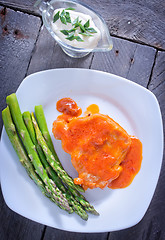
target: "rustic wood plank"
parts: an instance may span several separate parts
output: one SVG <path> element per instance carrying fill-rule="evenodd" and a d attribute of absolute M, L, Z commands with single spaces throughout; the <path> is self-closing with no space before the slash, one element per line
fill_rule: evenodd
<path fill-rule="evenodd" d="M 149 90 L 151 90 L 157 97 L 161 105 L 161 109 L 163 114 L 165 111 L 165 77 L 165 52 L 158 51 L 158 52 L 152 76 L 151 81 L 149 85 Z M 163 116 L 164 118 L 164 115 Z"/>
<path fill-rule="evenodd" d="M 143 1 L 129 0 L 110 0 L 112 1 L 106 0 L 97 0 L 93 1 L 85 0 L 81 0 L 81 2 L 86 4 L 92 7 L 104 18 L 108 25 L 110 31 L 114 36 L 118 36 L 129 39 L 144 43 L 148 45 L 154 46 L 161 49 L 165 49 L 165 34 L 164 36 L 165 28 L 165 6 L 163 0 L 156 1 L 156 0 L 149 1 L 141 0 Z M 34 10 L 33 5 L 35 1 L 31 0 L 22 1 L 20 0 L 0 0 L 0 3 L 26 11 L 31 12 L 37 13 L 39 12 Z"/>
<path fill-rule="evenodd" d="M 150 90 L 154 93 L 157 98 L 160 105 L 162 116 L 164 131 L 164 140 L 165 138 L 165 52 L 158 52 L 152 76 L 151 81 L 149 85 L 149 90 Z M 164 184 L 165 182 L 165 150 L 164 152 L 164 156 L 162 165 L 161 172 L 157 188 L 155 194 L 152 207 L 152 211 L 154 211 L 157 215 L 158 220 L 161 229 L 164 229 L 165 215 L 164 216 L 165 208 L 164 202 L 165 192 Z M 163 230 L 164 236 L 164 238 L 161 239 L 165 239 L 165 232 Z"/>
<path fill-rule="evenodd" d="M 109 240 L 126 240 L 124 239 L 133 240 L 131 239 L 142 240 L 140 239 L 146 240 L 151 239 L 149 240 L 165 239 L 165 233 L 164 229 L 165 215 L 164 216 L 165 208 L 164 202 L 165 190 L 164 186 L 165 178 L 165 154 L 164 154 L 161 172 L 155 193 L 148 210 L 141 222 L 137 225 L 131 228 L 117 232 L 112 233 Z M 158 52 L 150 84 L 149 85 L 149 89 L 154 93 L 157 98 L 159 102 L 162 114 L 163 122 L 165 123 L 165 52 Z M 164 126 L 164 134 L 165 132 L 165 125 Z"/>
<path fill-rule="evenodd" d="M 123 230 L 116 232 L 111 233 L 109 238 L 107 239 L 110 240 L 119 240 L 117 239 L 124 240 L 130 240 L 134 239 L 139 240 L 161 240 L 165 239 L 165 235 L 163 229 L 162 227 L 161 229 L 159 222 L 158 223 L 158 218 L 155 213 L 155 216 L 152 216 L 148 217 L 148 219 L 144 218 L 143 219 L 139 224 L 131 228 L 124 230 Z M 152 217 L 152 219 L 150 218 Z"/>
<path fill-rule="evenodd" d="M 160 109 L 161 109 L 163 123 L 164 133 L 164 140 L 165 138 L 165 52 L 158 52 L 155 65 L 154 67 L 152 76 L 151 81 L 149 85 L 149 90 L 150 90 L 154 93 L 157 98 L 160 105 Z M 164 154 L 163 163 L 162 166 L 161 173 L 158 186 L 157 187 L 157 192 L 156 190 L 155 197 L 156 199 L 154 203 L 155 204 L 154 208 L 158 210 L 160 214 L 159 219 L 162 225 L 165 221 L 165 215 L 163 214 L 165 211 L 165 205 L 163 204 L 164 200 L 165 192 L 164 184 L 165 180 L 165 151 Z"/>
<path fill-rule="evenodd" d="M 38 33 L 41 23 L 40 18 L 32 16 L 11 10 L 0 7 L 0 70 L 0 82 L 1 86 L 0 91 L 0 111 L 6 107 L 5 99 L 8 94 L 15 92 L 25 75 Z M 31 221 L 15 213 L 8 208 L 5 203 L 1 191 L 0 193 L 0 239 L 25 239 L 30 240 L 28 239 L 40 240 L 44 226 Z M 0 130 L 2 127 L 2 119 L 0 116 Z"/>
<path fill-rule="evenodd" d="M 164 34 L 165 30 L 165 23 L 164 25 L 165 17 L 165 10 L 164 1 L 161 0 L 157 1 L 156 0 L 148 1 L 124 0 L 126 1 L 118 0 L 100 0 L 92 1 L 84 0 L 85 3 L 88 4 L 98 11 L 107 23 L 110 31 L 114 36 L 118 36 L 129 39 L 144 43 L 149 45 L 157 47 L 161 49 L 165 49 L 165 38 Z"/>
<path fill-rule="evenodd" d="M 51 228 L 47 228 L 44 236 L 43 240 L 54 240 L 58 239 L 65 240 L 107 240 L 109 234 L 107 233 L 76 233 L 65 231 L 63 231 Z"/>
<path fill-rule="evenodd" d="M 6 106 L 5 101 L 5 97 L 9 94 L 16 91 L 16 90 L 25 76 L 28 66 L 38 33 L 41 25 L 41 21 L 39 17 L 32 16 L 17 11 L 13 11 L 13 10 L 0 7 L 0 21 L 1 25 L 0 26 L 0 64 L 1 88 L 0 92 L 1 97 L 0 106 L 0 112 Z M 2 128 L 2 120 L 0 117 L 0 132 Z"/>
<path fill-rule="evenodd" d="M 150 76 L 155 57 L 156 51 L 154 48 L 147 46 L 142 45 L 125 40 L 113 37 L 113 40 L 114 46 L 111 52 L 103 53 L 96 53 L 94 56 L 91 67 L 93 69 L 101 70 L 103 71 L 112 73 L 129 79 L 141 85 L 146 87 Z"/>
<path fill-rule="evenodd" d="M 34 8 L 34 6 L 35 0 L 28 0 L 24 1 L 18 0 L 0 0 L 0 4 L 3 4 L 5 6 L 17 9 L 23 11 L 35 14 L 37 14 L 38 16 L 39 12 L 40 11 L 36 11 Z"/>
<path fill-rule="evenodd" d="M 71 58 L 64 53 L 59 46 L 55 41 L 51 35 L 50 35 L 45 27 L 42 27 L 37 43 L 35 47 L 34 53 L 32 57 L 28 71 L 28 74 L 34 73 L 34 72 L 48 69 L 59 68 L 73 68 L 71 67 L 78 68 L 89 68 L 90 64 L 91 64 L 92 56 L 94 54 L 89 54 L 89 55 L 83 58 L 77 59 Z"/>

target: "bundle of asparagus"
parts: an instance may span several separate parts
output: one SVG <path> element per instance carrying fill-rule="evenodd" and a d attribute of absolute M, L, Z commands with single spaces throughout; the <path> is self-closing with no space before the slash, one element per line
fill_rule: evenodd
<path fill-rule="evenodd" d="M 6 131 L 13 146 L 18 156 L 21 163 L 26 169 L 28 174 L 31 178 L 38 186 L 44 195 L 59 206 L 62 209 L 70 213 L 75 212 L 84 220 L 88 220 L 88 215 L 86 211 L 91 213 L 95 215 L 99 215 L 97 211 L 94 208 L 85 198 L 80 192 L 85 192 L 81 186 L 74 184 L 73 180 L 67 173 L 64 169 L 55 151 L 48 129 L 43 109 L 41 105 L 35 107 L 35 111 L 36 119 L 33 113 L 28 112 L 21 113 L 19 105 L 17 99 L 16 94 L 13 93 L 6 98 L 7 106 L 2 112 L 2 117 Z"/>

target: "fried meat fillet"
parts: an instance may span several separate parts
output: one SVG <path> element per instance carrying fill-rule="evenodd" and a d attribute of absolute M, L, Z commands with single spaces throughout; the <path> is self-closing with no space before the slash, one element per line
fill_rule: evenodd
<path fill-rule="evenodd" d="M 130 147 L 131 143 L 131 138 L 123 128 L 111 118 L 109 116 L 98 113 L 82 117 L 70 117 L 66 115 L 61 115 L 54 121 L 53 126 L 53 133 L 56 139 L 60 139 L 62 143 L 63 150 L 72 155 L 71 156 L 71 160 L 73 165 L 79 174 L 78 178 L 75 178 L 74 181 L 77 184 L 81 184 L 85 189 L 90 188 L 97 188 L 95 187 L 103 188 L 106 186 L 110 185 L 111 181 L 117 178 L 122 170 L 120 164 L 125 157 Z"/>

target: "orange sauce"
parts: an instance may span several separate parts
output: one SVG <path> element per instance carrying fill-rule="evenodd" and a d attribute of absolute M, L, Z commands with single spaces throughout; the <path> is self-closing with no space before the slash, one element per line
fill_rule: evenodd
<path fill-rule="evenodd" d="M 94 104 L 92 104 L 88 106 L 84 114 L 85 116 L 91 114 L 99 113 L 99 109 L 98 105 Z"/>
<path fill-rule="evenodd" d="M 139 171 L 141 167 L 142 155 L 142 145 L 141 141 L 137 138 L 135 137 L 131 137 L 131 144 L 130 149 L 127 154 L 125 158 L 121 163 L 122 170 L 118 178 L 111 182 L 110 186 L 109 187 L 113 189 L 120 188 L 124 188 L 130 185 L 132 182 L 135 176 Z"/>
<path fill-rule="evenodd" d="M 78 107 L 76 102 L 74 101 L 70 98 L 64 98 L 60 100 L 59 100 L 56 105 L 58 111 L 61 112 L 66 115 L 73 116 L 77 117 L 77 116 L 81 115 L 82 111 L 81 108 Z"/>
<path fill-rule="evenodd" d="M 142 159 L 142 144 L 138 138 L 130 136 L 121 126 L 108 116 L 99 113 L 99 107 L 95 104 L 90 105 L 87 109 L 83 117 L 80 117 L 82 110 L 77 106 L 76 102 L 69 98 L 63 98 L 57 102 L 57 110 L 63 113 L 54 121 L 52 130 L 55 138 L 61 140 L 63 149 L 68 153 L 71 154 L 71 160 L 73 165 L 80 175 L 74 179 L 74 183 L 82 185 L 85 189 L 98 187 L 103 189 L 106 186 L 113 189 L 126 187 L 131 184 L 136 174 L 139 172 Z"/>

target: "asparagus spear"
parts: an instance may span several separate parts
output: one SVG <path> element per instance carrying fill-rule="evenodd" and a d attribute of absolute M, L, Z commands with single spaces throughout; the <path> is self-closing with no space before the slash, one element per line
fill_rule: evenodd
<path fill-rule="evenodd" d="M 40 177 L 45 184 L 45 187 L 47 191 L 51 196 L 54 200 L 55 203 L 61 208 L 69 212 L 69 213 L 73 212 L 69 205 L 68 202 L 65 197 L 62 193 L 56 186 L 54 182 L 48 177 L 47 173 L 42 164 L 40 160 L 36 151 L 35 145 L 33 144 L 26 127 L 23 121 L 22 116 L 17 99 L 16 95 L 13 93 L 6 98 L 6 101 L 8 105 L 14 122 L 16 126 L 17 130 L 26 149 L 29 157 L 34 167 L 36 172 Z"/>
<path fill-rule="evenodd" d="M 54 149 L 54 147 L 50 136 L 49 133 L 45 117 L 42 105 L 37 105 L 39 106 L 35 106 L 35 112 L 38 124 L 42 134 L 45 136 L 45 140 L 49 148 L 53 154 L 56 161 L 57 162 L 62 166 L 58 157 Z M 69 191 L 71 192 L 77 201 L 81 203 L 81 204 L 85 209 L 87 211 L 95 215 L 99 215 L 99 214 L 94 208 L 85 198 L 82 194 L 81 194 L 75 189 L 70 186 L 68 186 Z"/>
<path fill-rule="evenodd" d="M 38 142 L 36 138 L 36 136 L 32 121 L 30 112 L 28 111 L 27 111 L 22 114 L 23 119 L 28 130 L 30 136 L 34 145 L 35 145 L 41 161 L 44 166 L 44 167 L 49 175 L 54 177 L 53 178 L 53 179 L 58 188 L 62 187 L 61 188 L 62 191 L 65 192 L 65 189 L 61 182 L 61 181 L 57 175 L 51 167 L 47 161 L 44 153 L 43 152 L 41 147 Z"/>
<path fill-rule="evenodd" d="M 70 193 L 68 189 L 66 189 L 60 180 L 56 173 L 52 168 L 47 161 L 45 156 L 40 146 L 37 141 L 35 132 L 32 121 L 31 116 L 29 111 L 22 113 L 23 119 L 28 130 L 30 136 L 32 140 L 36 147 L 37 151 L 39 154 L 41 160 L 47 172 L 55 183 L 58 188 L 62 191 L 72 208 L 82 219 L 87 220 L 88 218 L 88 216 L 84 209 L 82 207 L 74 198 Z"/>
<path fill-rule="evenodd" d="M 2 117 L 4 124 L 6 132 L 11 142 L 13 147 L 17 154 L 21 163 L 26 170 L 29 176 L 38 186 L 42 192 L 45 196 L 50 197 L 50 196 L 46 190 L 44 185 L 42 181 L 39 177 L 34 170 L 33 166 L 30 161 L 30 160 L 27 155 L 19 138 L 16 131 L 15 126 L 12 120 L 9 108 L 9 106 L 2 111 Z"/>
<path fill-rule="evenodd" d="M 68 188 L 78 202 L 80 202 L 80 203 L 84 208 L 85 210 L 95 215 L 99 215 L 99 214 L 92 205 L 88 202 L 84 196 L 74 189 L 73 189 L 70 187 L 68 187 Z"/>
<path fill-rule="evenodd" d="M 66 184 L 76 190 L 81 191 L 85 191 L 78 185 L 74 184 L 73 180 L 66 172 L 56 161 L 52 153 L 48 147 L 48 146 L 40 130 L 36 121 L 33 112 L 32 114 L 32 120 L 36 134 L 37 139 L 43 151 L 44 152 L 47 159 L 47 160 L 52 167 L 56 172 L 60 179 Z"/>
<path fill-rule="evenodd" d="M 77 213 L 82 219 L 87 221 L 88 219 L 88 215 L 85 211 L 81 205 L 71 194 L 69 190 L 66 190 L 66 195 L 69 202 L 72 206 L 73 210 L 74 208 L 75 213 Z"/>
<path fill-rule="evenodd" d="M 38 124 L 41 132 L 44 137 L 47 144 L 50 150 L 54 156 L 56 160 L 56 162 L 58 162 L 61 166 L 61 163 L 54 149 L 54 147 L 49 133 L 45 117 L 42 105 L 37 105 L 39 106 L 35 106 L 35 113 Z"/>

